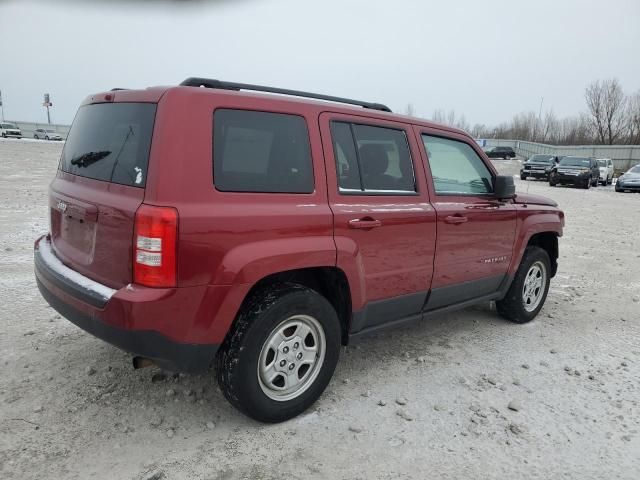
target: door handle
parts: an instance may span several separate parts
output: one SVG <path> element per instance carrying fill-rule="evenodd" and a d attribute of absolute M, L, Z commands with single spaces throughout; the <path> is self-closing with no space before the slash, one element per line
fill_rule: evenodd
<path fill-rule="evenodd" d="M 348 222 L 349 227 L 357 229 L 369 229 L 382 226 L 382 221 L 374 219 L 370 217 L 365 217 L 361 219 L 353 219 Z"/>
<path fill-rule="evenodd" d="M 459 215 L 452 215 L 445 217 L 444 222 L 450 224 L 459 224 L 466 223 L 469 219 L 465 216 L 461 215 L 457 214 Z"/>

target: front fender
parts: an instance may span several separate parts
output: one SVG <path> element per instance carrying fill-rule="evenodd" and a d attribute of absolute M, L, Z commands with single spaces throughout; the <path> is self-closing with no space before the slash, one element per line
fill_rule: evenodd
<path fill-rule="evenodd" d="M 509 275 L 515 275 L 520 263 L 525 250 L 531 238 L 536 234 L 548 232 L 555 234 L 559 237 L 562 236 L 564 223 L 564 214 L 560 209 L 531 205 L 517 205 L 517 233 L 513 251 L 513 256 L 509 268 Z"/>

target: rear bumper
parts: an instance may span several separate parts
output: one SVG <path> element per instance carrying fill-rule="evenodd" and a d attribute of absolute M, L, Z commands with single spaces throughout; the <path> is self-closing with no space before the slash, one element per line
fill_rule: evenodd
<path fill-rule="evenodd" d="M 94 336 L 135 355 L 151 359 L 161 367 L 169 370 L 187 372 L 199 372 L 207 370 L 212 364 L 222 339 L 216 340 L 225 329 L 222 324 L 227 322 L 213 322 L 217 315 L 223 317 L 228 316 L 220 303 L 226 296 L 228 287 L 199 287 L 164 289 L 156 289 L 130 285 L 118 290 L 99 284 L 61 264 L 53 252 L 48 237 L 42 237 L 36 243 L 34 253 L 35 274 L 39 290 L 46 301 L 58 312 L 73 323 Z"/>
<path fill-rule="evenodd" d="M 579 185 L 583 185 L 589 181 L 589 175 L 576 175 L 554 174 L 553 180 L 557 183 Z"/>

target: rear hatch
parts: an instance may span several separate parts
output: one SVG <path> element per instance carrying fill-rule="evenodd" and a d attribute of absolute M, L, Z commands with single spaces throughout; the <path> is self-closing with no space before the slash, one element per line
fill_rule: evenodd
<path fill-rule="evenodd" d="M 53 249 L 64 264 L 90 278 L 113 288 L 120 288 L 132 281 L 132 244 L 136 211 L 144 199 L 145 189 L 156 103 L 89 103 L 80 107 L 68 136 L 62 155 L 58 172 L 49 189 L 50 224 Z"/>

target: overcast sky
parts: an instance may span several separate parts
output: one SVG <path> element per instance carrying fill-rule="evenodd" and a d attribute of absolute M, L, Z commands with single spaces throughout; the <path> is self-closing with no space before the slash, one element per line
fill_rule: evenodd
<path fill-rule="evenodd" d="M 384 103 L 402 113 L 411 102 L 417 115 L 430 118 L 436 109 L 454 109 L 471 123 L 494 125 L 522 111 L 537 111 L 544 96 L 543 111 L 552 108 L 559 117 L 584 111 L 584 86 L 596 79 L 617 77 L 627 93 L 640 89 L 640 0 L 419 1 L 333 0 L 244 0 L 180 2 L 133 2 L 0 0 L 0 83 L 7 120 L 47 121 L 41 98 L 44 92 L 52 94 L 52 122 L 70 123 L 81 100 L 88 94 L 117 87 L 142 88 L 153 85 L 176 84 L 191 75 L 305 90 Z"/>

